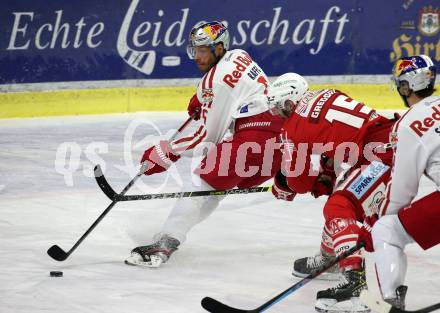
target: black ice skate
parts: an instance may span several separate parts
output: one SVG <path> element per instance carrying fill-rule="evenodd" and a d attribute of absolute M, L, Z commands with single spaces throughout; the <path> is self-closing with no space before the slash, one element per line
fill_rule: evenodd
<path fill-rule="evenodd" d="M 180 244 L 179 240 L 169 236 L 165 235 L 158 240 L 154 243 L 150 245 L 145 246 L 141 246 L 134 248 L 131 252 L 131 256 L 126 259 L 125 263 L 129 265 L 137 265 L 152 268 L 157 268 L 167 261 L 173 252 L 175 252 Z"/>
<path fill-rule="evenodd" d="M 341 276 L 341 282 L 338 286 L 317 292 L 317 302 L 315 306 L 316 311 L 320 312 L 341 313 L 355 312 L 358 313 L 365 313 L 370 312 L 369 308 L 360 302 L 359 297 L 362 290 L 367 289 L 365 274 L 365 268 L 358 270 L 352 270 L 344 272 Z"/>
<path fill-rule="evenodd" d="M 310 257 L 306 257 L 295 260 L 293 268 L 292 275 L 297 277 L 304 278 L 311 274 L 313 272 L 321 268 L 327 264 L 335 259 L 335 257 L 324 254 L 320 252 L 314 256 Z M 339 280 L 340 270 L 337 264 L 322 274 L 316 277 L 316 279 L 329 280 Z"/>

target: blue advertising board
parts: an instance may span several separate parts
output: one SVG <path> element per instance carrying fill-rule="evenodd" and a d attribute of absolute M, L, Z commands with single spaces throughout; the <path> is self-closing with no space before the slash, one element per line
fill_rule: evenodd
<path fill-rule="evenodd" d="M 392 64 L 398 57 L 422 53 L 429 55 L 436 61 L 440 61 L 440 11 L 437 1 L 411 0 L 387 1 L 378 0 L 364 1 L 330 0 L 286 1 L 225 0 L 217 3 L 193 0 L 172 1 L 168 0 L 128 0 L 110 1 L 94 0 L 58 1 L 36 0 L 19 1 L 5 0 L 0 13 L 0 84 L 138 79 L 188 78 L 201 76 L 196 67 L 186 55 L 187 36 L 193 25 L 200 21 L 219 20 L 225 22 L 231 32 L 231 47 L 245 49 L 258 62 L 268 75 L 275 76 L 288 71 L 309 75 L 388 74 Z"/>

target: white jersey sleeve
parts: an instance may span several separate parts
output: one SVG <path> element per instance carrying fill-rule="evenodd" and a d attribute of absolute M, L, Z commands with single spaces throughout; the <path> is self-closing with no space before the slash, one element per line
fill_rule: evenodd
<path fill-rule="evenodd" d="M 439 186 L 440 180 L 440 97 L 428 97 L 413 106 L 395 125 L 390 135 L 390 142 L 395 144 L 395 151 L 392 170 L 391 181 L 387 184 L 386 199 L 382 208 L 382 214 L 397 214 L 399 210 L 410 205 L 417 194 L 421 177 L 424 173 L 434 181 Z"/>
<path fill-rule="evenodd" d="M 244 105 L 259 94 L 263 95 L 266 89 L 268 80 L 265 74 L 258 65 L 250 57 L 245 51 L 237 49 L 227 52 L 217 65 L 212 68 L 202 79 L 197 88 L 197 97 L 202 104 L 201 123 L 197 129 L 192 135 L 176 140 L 171 143 L 172 150 L 179 154 L 185 151 L 193 149 L 202 142 L 207 142 L 215 144 L 220 142 L 237 116 L 237 111 L 249 115 L 249 109 Z M 251 115 L 255 115 L 263 112 L 268 109 L 262 107 L 261 109 L 252 111 Z"/>
<path fill-rule="evenodd" d="M 396 214 L 402 208 L 408 206 L 417 194 L 420 180 L 426 166 L 427 152 L 422 143 L 406 126 L 401 126 L 398 130 L 397 135 L 398 141 L 396 145 L 392 171 L 392 178 L 387 187 L 386 212 L 386 214 Z"/>

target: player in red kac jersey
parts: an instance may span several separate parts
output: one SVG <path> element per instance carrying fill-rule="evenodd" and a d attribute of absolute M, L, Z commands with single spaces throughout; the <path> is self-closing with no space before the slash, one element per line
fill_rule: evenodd
<path fill-rule="evenodd" d="M 389 176 L 389 167 L 392 157 L 392 151 L 386 149 L 390 130 L 395 120 L 390 120 L 380 116 L 372 109 L 337 90 L 329 89 L 310 91 L 304 78 L 294 73 L 287 73 L 278 78 L 268 89 L 267 101 L 271 112 L 286 117 L 281 134 L 283 161 L 280 172 L 276 175 L 273 190 L 274 195 L 279 199 L 292 200 L 297 193 L 310 193 L 317 197 L 324 195 L 329 196 L 323 210 L 325 222 L 321 243 L 321 251 L 318 255 L 295 260 L 293 274 L 302 277 L 306 276 L 329 260 L 356 245 L 361 228 L 357 223 L 363 221 L 366 216 L 376 213 L 378 206 L 383 199 L 385 184 Z M 366 288 L 365 269 L 362 255 L 360 251 L 339 262 L 342 282 L 336 287 L 318 292 L 315 309 L 320 312 L 339 312 L 348 307 L 351 312 L 369 312 L 368 308 L 358 302 L 361 289 Z"/>

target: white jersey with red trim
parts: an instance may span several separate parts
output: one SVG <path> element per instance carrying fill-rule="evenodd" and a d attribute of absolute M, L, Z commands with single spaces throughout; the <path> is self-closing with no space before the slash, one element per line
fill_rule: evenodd
<path fill-rule="evenodd" d="M 387 187 L 387 198 L 382 209 L 382 214 L 397 214 L 399 210 L 410 205 L 412 201 L 417 194 L 420 180 L 424 173 L 440 187 L 440 96 L 430 96 L 413 105 L 400 119 L 394 127 L 390 135 L 390 142 L 394 147 L 395 151 L 392 170 L 392 178 Z"/>
<path fill-rule="evenodd" d="M 223 138 L 233 122 L 235 118 L 251 116 L 259 114 L 267 110 L 267 107 L 261 106 L 252 106 L 252 100 L 256 97 L 260 97 L 265 94 L 268 83 L 267 77 L 261 68 L 251 58 L 244 50 L 236 49 L 227 52 L 217 64 L 208 72 L 204 76 L 198 85 L 197 92 L 197 98 L 203 104 L 201 115 L 201 124 L 196 131 L 190 136 L 176 140 L 171 143 L 171 147 L 173 151 L 179 154 L 187 150 L 193 149 L 201 142 L 219 143 Z"/>

